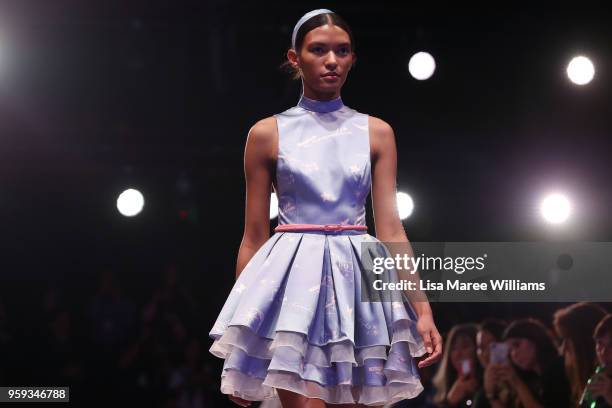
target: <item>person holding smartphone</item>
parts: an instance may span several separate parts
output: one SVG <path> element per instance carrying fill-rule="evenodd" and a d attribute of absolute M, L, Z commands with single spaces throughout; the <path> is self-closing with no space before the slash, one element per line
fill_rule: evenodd
<path fill-rule="evenodd" d="M 472 408 L 488 408 L 492 406 L 489 400 L 489 396 L 493 399 L 498 399 L 507 400 L 508 389 L 495 382 L 493 375 L 493 364 L 504 364 L 507 360 L 508 350 L 507 343 L 501 342 L 507 323 L 499 319 L 485 319 L 479 326 L 476 337 L 477 353 L 478 359 L 484 371 L 483 381 L 483 385 L 477 393 Z"/>
<path fill-rule="evenodd" d="M 565 373 L 563 359 L 559 356 L 552 337 L 547 328 L 537 320 L 528 318 L 512 322 L 504 332 L 504 340 L 508 347 L 509 356 L 508 363 L 504 364 L 492 363 L 492 370 L 493 382 L 507 386 L 513 394 L 511 401 L 502 401 L 494 395 L 488 396 L 492 407 L 552 408 L 566 408 L 571 406 L 570 387 Z"/>
<path fill-rule="evenodd" d="M 482 367 L 477 363 L 476 344 L 476 335 L 478 327 L 474 324 L 463 324 L 454 326 L 449 332 L 447 342 L 448 346 L 445 350 L 438 370 L 432 382 L 437 390 L 434 400 L 440 407 L 461 407 L 472 406 L 476 394 L 482 385 Z"/>

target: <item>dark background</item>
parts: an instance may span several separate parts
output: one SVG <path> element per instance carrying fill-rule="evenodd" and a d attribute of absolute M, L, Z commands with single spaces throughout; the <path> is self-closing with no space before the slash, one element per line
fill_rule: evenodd
<path fill-rule="evenodd" d="M 244 211 L 243 153 L 247 132 L 256 121 L 296 105 L 300 86 L 280 70 L 295 21 L 308 10 L 327 6 L 345 18 L 355 32 L 358 61 L 341 93 L 347 106 L 383 119 L 394 127 L 398 148 L 398 188 L 414 196 L 416 209 L 404 224 L 410 241 L 530 241 L 554 239 L 606 241 L 611 239 L 610 85 L 612 17 L 606 8 L 582 2 L 568 7 L 447 6 L 440 3 L 417 7 L 409 2 L 362 2 L 114 1 L 0 1 L 0 5 L 0 202 L 2 241 L 0 299 L 0 325 L 7 334 L 4 352 L 13 358 L 0 375 L 2 385 L 63 383 L 52 369 L 46 377 L 38 377 L 39 357 L 46 355 L 47 329 L 68 319 L 84 356 L 124 353 L 132 338 L 143 331 L 138 322 L 160 292 L 189 306 L 176 306 L 190 339 L 198 339 L 214 390 L 221 363 L 206 354 L 210 343 L 206 336 L 233 283 L 236 256 L 242 235 Z M 476 321 L 487 316 L 535 315 L 548 322 L 556 304 L 464 304 L 435 306 L 441 331 L 460 321 Z M 539 199 L 552 187 L 568 193 L 576 211 L 569 224 L 555 229 L 543 223 L 538 212 Z M 576 54 L 585 54 L 595 63 L 595 80 L 582 88 L 570 83 L 564 72 L 568 62 Z M 415 81 L 407 72 L 407 61 L 414 52 L 426 50 L 436 58 L 437 70 L 429 81 Z M 135 218 L 121 217 L 114 206 L 119 193 L 130 186 L 144 192 L 144 211 Z M 103 376 L 98 364 L 79 357 L 85 383 L 114 377 L 113 366 Z M 97 338 L 96 325 L 110 316 L 115 328 L 126 326 L 109 345 Z M 96 309 L 97 299 L 119 291 L 122 307 Z M 178 272 L 178 284 L 167 283 L 169 270 Z M 176 349 L 185 350 L 186 339 Z"/>

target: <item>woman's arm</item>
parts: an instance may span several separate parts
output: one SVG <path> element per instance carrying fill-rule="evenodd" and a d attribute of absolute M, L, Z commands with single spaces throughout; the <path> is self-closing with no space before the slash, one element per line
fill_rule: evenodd
<path fill-rule="evenodd" d="M 515 384 L 513 385 L 517 394 L 517 397 L 525 408 L 545 408 L 541 403 L 537 401 L 526 384 L 519 379 L 517 379 Z"/>
<path fill-rule="evenodd" d="M 521 380 L 511 363 L 497 368 L 501 380 L 506 382 L 516 393 L 516 397 L 524 408 L 544 408 L 546 407 L 537 400 L 525 382 Z M 567 407 L 567 405 L 546 405 L 547 406 L 560 406 Z"/>
<path fill-rule="evenodd" d="M 269 237 L 270 229 L 269 216 L 272 179 L 276 157 L 278 135 L 275 117 L 269 117 L 258 122 L 250 129 L 247 139 L 244 156 L 244 167 L 246 182 L 245 223 L 244 232 L 237 259 L 236 270 L 236 279 L 257 250 L 264 244 Z"/>
<path fill-rule="evenodd" d="M 369 122 L 372 164 L 372 202 L 374 215 L 376 235 L 381 242 L 403 243 L 401 252 L 413 257 L 413 252 L 402 225 L 397 208 L 396 189 L 397 155 L 394 132 L 390 125 L 380 119 L 370 116 Z M 431 308 L 425 295 L 419 291 L 408 291 L 407 295 L 418 316 L 417 329 L 423 338 L 427 351 L 431 355 L 419 363 L 420 368 L 429 365 L 439 360 L 442 352 L 442 339 L 434 323 Z M 412 271 L 411 275 L 404 277 L 415 282 L 419 281 L 418 271 Z M 397 270 L 400 275 L 403 271 Z"/>

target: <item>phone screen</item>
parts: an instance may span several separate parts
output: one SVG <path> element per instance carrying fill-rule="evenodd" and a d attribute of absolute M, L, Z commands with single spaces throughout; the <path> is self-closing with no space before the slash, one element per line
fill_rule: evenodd
<path fill-rule="evenodd" d="M 490 363 L 495 364 L 505 364 L 508 358 L 509 348 L 508 344 L 504 342 L 495 342 L 490 344 Z"/>
<path fill-rule="evenodd" d="M 462 373 L 463 375 L 467 375 L 470 374 L 471 370 L 471 364 L 470 360 L 466 359 L 464 359 L 463 361 L 462 359 L 461 367 Z"/>

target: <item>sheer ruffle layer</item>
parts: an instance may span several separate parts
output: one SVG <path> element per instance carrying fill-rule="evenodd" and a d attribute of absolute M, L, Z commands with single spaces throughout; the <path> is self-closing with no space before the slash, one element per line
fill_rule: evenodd
<path fill-rule="evenodd" d="M 411 322 L 400 322 L 389 346 L 381 345 L 356 348 L 349 340 L 320 346 L 309 344 L 304 334 L 289 332 L 279 332 L 274 340 L 260 338 L 247 327 L 237 326 L 229 327 L 221 337 L 214 341 L 210 350 L 215 356 L 225 359 L 220 389 L 223 393 L 235 395 L 248 400 L 257 401 L 276 397 L 275 388 L 285 389 L 313 398 L 319 398 L 329 403 L 359 403 L 369 405 L 378 405 L 415 397 L 423 390 L 411 358 L 425 354 L 422 346 L 414 340 L 410 330 L 402 327 Z"/>
<path fill-rule="evenodd" d="M 315 382 L 304 380 L 294 373 L 278 371 L 270 371 L 264 380 L 246 375 L 237 370 L 226 370 L 222 375 L 221 391 L 226 394 L 233 395 L 249 400 L 258 401 L 275 398 L 276 394 L 275 388 L 287 390 L 312 398 L 319 398 L 328 403 L 339 404 L 351 404 L 358 403 L 366 405 L 382 405 L 416 397 L 423 389 L 419 379 L 414 377 L 410 378 L 405 382 L 391 382 L 384 386 L 371 386 L 363 385 L 359 386 L 344 384 L 333 386 L 322 386 Z"/>
<path fill-rule="evenodd" d="M 306 334 L 291 332 L 278 332 L 273 340 L 257 336 L 250 328 L 243 326 L 229 326 L 224 334 L 216 339 L 210 349 L 211 353 L 220 358 L 226 359 L 231 352 L 233 348 L 238 348 L 249 356 L 263 359 L 272 360 L 276 348 L 289 348 L 295 351 L 301 358 L 310 363 L 322 367 L 331 367 L 332 363 L 347 362 L 355 366 L 362 366 L 367 359 L 380 359 L 387 360 L 388 353 L 403 353 L 409 356 L 420 356 L 424 354 L 423 344 L 415 339 L 410 327 L 415 322 L 407 321 L 399 321 L 394 325 L 392 338 L 389 345 L 356 346 L 348 339 L 319 346 L 309 343 Z"/>

